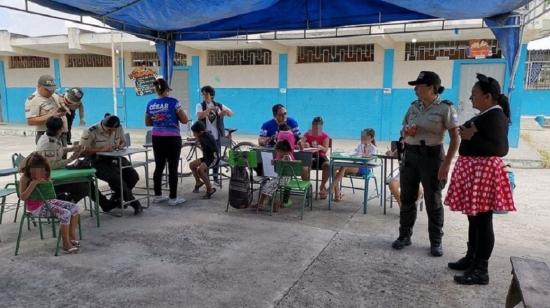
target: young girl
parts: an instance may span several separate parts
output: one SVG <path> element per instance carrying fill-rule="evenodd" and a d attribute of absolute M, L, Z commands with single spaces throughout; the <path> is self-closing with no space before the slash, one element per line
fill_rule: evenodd
<path fill-rule="evenodd" d="M 295 136 L 294 135 L 290 128 L 286 123 L 283 123 L 279 125 L 279 130 L 277 133 L 277 142 L 284 140 L 288 141 L 290 146 L 291 150 L 289 154 L 292 159 L 293 160 L 294 160 L 294 156 L 293 154 L 296 142 Z M 280 160 L 283 158 L 281 157 L 276 156 L 275 158 L 276 160 Z"/>
<path fill-rule="evenodd" d="M 321 179 L 319 195 L 321 199 L 326 199 L 328 195 L 328 191 L 326 187 L 329 176 L 329 161 L 327 157 L 327 151 L 329 150 L 330 138 L 323 130 L 324 123 L 322 118 L 318 116 L 313 119 L 311 129 L 307 132 L 304 135 L 300 142 L 302 149 L 309 148 L 315 148 L 319 151 L 314 154 L 311 166 L 305 166 L 302 179 L 309 180 L 310 176 L 310 172 L 312 168 L 322 170 L 322 179 Z"/>
<path fill-rule="evenodd" d="M 63 249 L 65 253 L 71 254 L 79 251 L 80 242 L 76 240 L 76 228 L 79 218 L 79 206 L 73 203 L 57 199 L 48 200 L 47 203 L 43 201 L 29 199 L 32 193 L 39 183 L 50 181 L 50 167 L 46 159 L 38 153 L 33 152 L 21 163 L 20 171 L 22 174 L 20 182 L 20 199 L 27 202 L 27 211 L 36 216 L 43 217 L 47 217 L 52 214 L 60 220 L 60 230 L 63 241 Z"/>
<path fill-rule="evenodd" d="M 261 207 L 266 199 L 271 198 L 277 189 L 279 184 L 284 185 L 289 181 L 289 177 L 282 177 L 280 183 L 278 178 L 273 178 L 269 180 L 262 186 L 261 191 L 261 195 L 257 207 Z M 275 146 L 276 156 L 276 160 L 285 160 L 290 161 L 294 160 L 291 155 L 291 148 L 290 143 L 286 140 L 282 140 L 277 142 Z M 280 204 L 276 203 L 274 207 L 274 211 L 276 211 Z M 278 156 L 281 159 L 277 159 Z"/>
<path fill-rule="evenodd" d="M 375 131 L 371 128 L 366 128 L 361 133 L 361 143 L 355 148 L 354 155 L 357 156 L 368 157 L 377 154 L 377 151 L 375 139 Z M 332 189 L 334 189 L 335 197 L 335 201 L 342 201 L 343 196 L 340 190 L 340 185 L 342 178 L 346 175 L 351 175 L 364 176 L 369 174 L 373 170 L 367 167 L 362 166 L 359 168 L 352 168 L 340 167 L 335 176 Z"/>

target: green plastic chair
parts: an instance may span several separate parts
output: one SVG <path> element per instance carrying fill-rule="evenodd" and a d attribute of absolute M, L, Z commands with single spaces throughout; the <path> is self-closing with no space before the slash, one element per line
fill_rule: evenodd
<path fill-rule="evenodd" d="M 294 161 L 274 160 L 275 171 L 278 176 L 278 187 L 277 191 L 271 199 L 270 206 L 270 215 L 272 215 L 273 209 L 273 205 L 275 198 L 275 194 L 279 194 L 280 201 L 284 198 L 285 191 L 290 193 L 290 195 L 299 195 L 303 196 L 300 217 L 302 221 L 305 207 L 309 206 L 310 210 L 313 210 L 312 205 L 313 191 L 311 182 L 302 180 L 300 178 L 302 171 L 302 161 Z M 284 185 L 281 181 L 283 177 L 290 177 L 290 180 Z"/>
<path fill-rule="evenodd" d="M 44 239 L 42 227 L 42 219 L 46 218 L 52 227 L 52 234 L 54 238 L 57 237 L 56 249 L 54 255 L 58 257 L 59 251 L 59 247 L 61 239 L 61 230 L 59 230 L 56 237 L 55 223 L 59 223 L 59 219 L 52 214 L 47 217 L 34 216 L 33 214 L 27 211 L 27 203 L 24 201 L 24 210 L 20 222 L 17 238 L 15 253 L 17 257 L 19 249 L 22 232 L 25 219 L 27 219 L 27 223 L 30 229 L 29 221 L 38 220 L 38 223 L 40 232 L 40 236 L 42 240 Z M 39 184 L 31 194 L 30 199 L 43 201 L 47 203 L 49 200 L 57 198 L 52 181 L 48 181 Z M 82 233 L 80 221 L 80 217 L 79 216 L 78 224 L 79 238 L 82 239 Z M 16 182 L 17 192 L 19 198 L 19 182 Z"/>

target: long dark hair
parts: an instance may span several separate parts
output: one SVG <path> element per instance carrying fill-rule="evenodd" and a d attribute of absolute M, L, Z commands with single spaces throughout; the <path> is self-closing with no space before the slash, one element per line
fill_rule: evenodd
<path fill-rule="evenodd" d="M 508 97 L 501 93 L 501 87 L 498 81 L 491 77 L 479 73 L 478 72 L 476 76 L 478 80 L 475 84 L 482 92 L 484 94 L 490 94 L 494 102 L 499 105 L 510 122 L 511 116 L 510 106 Z"/>
<path fill-rule="evenodd" d="M 50 177 L 51 169 L 49 163 L 46 158 L 41 155 L 37 152 L 32 152 L 28 157 L 24 159 L 19 168 L 19 172 L 24 174 L 27 178 L 31 179 L 31 168 L 44 168 L 46 171 L 48 179 Z"/>

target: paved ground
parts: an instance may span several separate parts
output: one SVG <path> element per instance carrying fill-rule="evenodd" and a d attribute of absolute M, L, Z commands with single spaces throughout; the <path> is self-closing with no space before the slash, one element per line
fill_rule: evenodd
<path fill-rule="evenodd" d="M 180 194 L 188 198 L 188 203 L 180 207 L 153 206 L 140 217 L 133 217 L 129 209 L 124 219 L 102 214 L 102 228 L 95 228 L 95 221 L 87 214 L 83 216 L 84 241 L 79 255 L 53 257 L 55 242 L 51 237 L 41 241 L 35 228 L 24 232 L 20 256 L 13 257 L 16 235 L 12 213 L 8 213 L 0 227 L 0 273 L 1 307 L 67 306 L 98 307 L 398 307 L 502 307 L 510 280 L 510 256 L 522 256 L 550 262 L 550 210 L 544 188 L 550 186 L 550 171 L 546 169 L 515 169 L 517 185 L 515 195 L 519 212 L 495 217 L 496 245 L 490 265 L 491 285 L 481 287 L 467 287 L 454 285 L 451 272 L 445 264 L 460 257 L 465 251 L 467 223 L 463 215 L 447 211 L 444 238 L 445 255 L 441 258 L 428 257 L 427 219 L 424 211 L 419 213 L 412 247 L 396 252 L 389 247 L 397 235 L 398 209 L 389 209 L 385 216 L 375 199 L 370 202 L 368 215 L 363 215 L 360 206 L 362 195 L 346 192 L 346 200 L 328 212 L 325 201 L 315 201 L 313 212 L 306 212 L 303 222 L 298 220 L 298 209 L 285 209 L 273 216 L 248 210 L 224 212 L 227 195 L 226 187 L 209 202 L 190 192 L 193 184 L 187 178 L 180 186 Z M 10 166 L 9 155 L 14 152 L 29 153 L 32 149 L 33 137 L 0 136 L 0 168 Z M 537 151 L 529 144 L 522 142 L 520 148 L 511 152 L 512 158 L 538 159 Z M 337 140 L 334 148 L 350 149 L 356 142 Z M 550 132 L 533 128 L 538 136 L 550 137 Z M 131 131 L 137 145 L 142 131 Z"/>

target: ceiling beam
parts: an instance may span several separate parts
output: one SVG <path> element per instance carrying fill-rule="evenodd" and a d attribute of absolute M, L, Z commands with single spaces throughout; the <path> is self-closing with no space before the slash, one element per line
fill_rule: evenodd
<path fill-rule="evenodd" d="M 28 56 L 32 56 L 54 58 L 59 58 L 60 55 L 32 49 L 17 47 L 12 46 L 11 41 L 11 34 L 7 31 L 0 31 L 0 54 L 10 56 L 17 56 L 15 55 L 21 56 L 23 55 Z"/>
<path fill-rule="evenodd" d="M 258 44 L 260 48 L 261 47 L 268 49 L 275 52 L 280 53 L 286 54 L 290 51 L 290 47 L 274 41 L 268 40 L 248 40 L 247 43 L 256 44 Z"/>
<path fill-rule="evenodd" d="M 176 47 L 175 48 L 176 52 L 193 56 L 197 56 L 201 54 L 202 51 L 199 49 L 194 48 L 176 43 Z"/>

